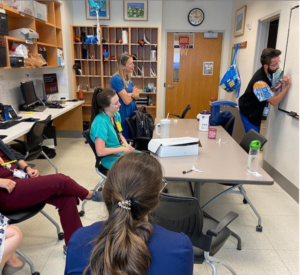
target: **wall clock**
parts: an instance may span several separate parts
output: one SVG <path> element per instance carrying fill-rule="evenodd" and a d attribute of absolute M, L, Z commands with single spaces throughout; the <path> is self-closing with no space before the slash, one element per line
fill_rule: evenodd
<path fill-rule="evenodd" d="M 204 20 L 204 12 L 199 8 L 195 8 L 191 10 L 188 15 L 188 22 L 193 26 L 199 26 Z"/>

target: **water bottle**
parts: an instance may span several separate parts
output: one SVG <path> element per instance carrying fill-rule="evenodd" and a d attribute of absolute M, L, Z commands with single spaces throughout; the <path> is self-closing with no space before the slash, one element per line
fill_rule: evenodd
<path fill-rule="evenodd" d="M 261 145 L 261 142 L 258 140 L 253 140 L 250 144 L 250 148 L 249 152 L 247 170 L 250 172 L 257 172 L 259 163 L 259 157 Z"/>

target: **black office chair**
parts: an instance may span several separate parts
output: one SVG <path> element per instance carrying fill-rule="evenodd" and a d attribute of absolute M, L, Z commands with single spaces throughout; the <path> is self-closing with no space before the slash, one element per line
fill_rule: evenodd
<path fill-rule="evenodd" d="M 181 116 L 176 114 L 169 113 L 169 116 L 171 116 L 171 115 L 176 117 L 180 119 L 184 119 L 188 111 L 191 110 L 191 106 L 189 103 L 184 110 Z"/>
<path fill-rule="evenodd" d="M 142 151 L 148 153 L 149 153 L 148 148 L 148 143 L 150 142 L 151 138 L 147 137 L 137 137 L 137 131 L 136 126 L 131 117 L 126 117 L 125 120 L 129 128 L 130 134 L 131 132 L 132 140 L 133 144 L 131 145 L 137 150 Z"/>
<path fill-rule="evenodd" d="M 97 173 L 101 176 L 101 180 L 98 183 L 94 188 L 93 190 L 97 190 L 102 187 L 103 187 L 106 177 L 106 175 L 108 171 L 109 170 L 102 166 L 101 161 L 101 157 L 98 156 L 96 152 L 95 144 L 94 143 L 90 137 L 90 131 L 89 129 L 82 132 L 83 137 L 87 140 L 85 142 L 89 144 L 95 156 L 95 169 Z M 84 200 L 82 204 L 81 210 L 79 213 L 80 217 L 84 216 L 85 212 L 84 208 L 86 203 L 88 202 L 88 200 Z"/>
<path fill-rule="evenodd" d="M 203 212 L 196 198 L 192 197 L 175 196 L 167 194 L 161 193 L 159 205 L 150 214 L 150 221 L 163 227 L 171 231 L 182 232 L 189 237 L 194 248 L 194 262 L 198 264 L 206 263 L 211 266 L 213 275 L 217 275 L 217 269 L 222 265 L 228 269 L 232 274 L 236 274 L 231 266 L 211 256 L 215 255 L 219 251 L 226 241 L 231 235 L 238 239 L 238 249 L 241 250 L 241 240 L 239 236 L 235 234 L 232 234 L 231 230 L 227 227 L 232 221 L 238 217 L 238 213 L 230 212 L 219 222 L 214 219 L 210 216 Z"/>
<path fill-rule="evenodd" d="M 64 233 L 60 231 L 60 227 L 59 226 L 43 209 L 45 205 L 44 201 L 37 204 L 28 208 L 19 210 L 4 212 L 1 213 L 6 216 L 9 220 L 9 224 L 17 224 L 29 219 L 34 216 L 40 212 L 56 226 L 58 236 L 58 240 L 63 240 L 64 236 Z M 31 274 L 34 275 L 40 275 L 40 274 L 37 270 L 36 272 L 34 265 L 30 259 L 24 254 L 21 251 L 17 250 L 16 252 L 19 256 L 23 256 L 25 260 L 28 264 L 30 266 Z"/>
<path fill-rule="evenodd" d="M 222 182 L 222 185 L 230 186 L 230 187 L 211 199 L 202 206 L 203 211 L 209 204 L 210 204 L 218 198 L 225 194 L 231 193 L 236 194 L 240 194 L 244 197 L 243 201 L 246 205 L 247 202 L 258 218 L 258 224 L 256 227 L 256 231 L 261 232 L 262 232 L 263 227 L 261 225 L 261 217 L 260 215 L 246 194 L 246 192 L 243 186 L 243 184 L 223 184 Z M 249 146 L 252 140 L 258 140 L 261 142 L 261 146 L 262 148 L 267 141 L 267 139 L 252 129 L 244 136 L 244 137 L 240 143 L 240 146 L 248 153 L 250 149 Z"/>
<path fill-rule="evenodd" d="M 235 117 L 233 114 L 223 128 L 225 129 L 227 133 L 228 133 L 232 136 L 233 131 L 234 127 Z"/>
<path fill-rule="evenodd" d="M 235 116 L 230 113 L 232 112 L 226 111 L 222 111 L 224 112 L 220 112 L 213 117 L 210 121 L 210 126 L 216 126 L 220 125 L 232 136 L 234 125 L 235 120 Z"/>
<path fill-rule="evenodd" d="M 37 121 L 35 122 L 26 136 L 27 138 L 27 142 L 20 140 L 13 140 L 18 143 L 10 144 L 11 148 L 19 152 L 25 156 L 25 160 L 27 161 L 31 161 L 37 159 L 40 154 L 42 154 L 54 168 L 56 173 L 58 173 L 58 169 L 57 168 L 44 152 L 42 147 L 44 139 L 43 133 L 46 126 L 51 120 L 51 115 L 49 115 L 45 120 L 41 121 Z"/>

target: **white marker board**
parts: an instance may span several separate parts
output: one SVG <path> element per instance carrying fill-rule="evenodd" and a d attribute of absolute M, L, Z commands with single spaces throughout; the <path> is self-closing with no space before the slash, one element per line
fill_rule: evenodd
<path fill-rule="evenodd" d="M 279 106 L 281 110 L 282 109 L 289 112 L 291 111 L 295 112 L 299 115 L 299 5 L 291 9 L 291 13 L 287 43 L 286 53 L 284 65 L 283 70 L 284 68 L 284 75 L 287 75 L 291 77 L 292 84 L 287 94 Z"/>

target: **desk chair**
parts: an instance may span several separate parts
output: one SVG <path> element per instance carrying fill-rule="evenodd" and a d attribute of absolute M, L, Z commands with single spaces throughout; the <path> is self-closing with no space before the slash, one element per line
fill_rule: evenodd
<path fill-rule="evenodd" d="M 10 145 L 13 149 L 19 152 L 25 156 L 25 160 L 27 161 L 31 161 L 35 159 L 41 154 L 44 156 L 53 167 L 54 168 L 56 173 L 58 173 L 58 169 L 57 168 L 44 152 L 42 147 L 44 139 L 43 133 L 46 126 L 51 120 L 51 115 L 49 115 L 45 120 L 41 121 L 36 121 L 33 125 L 30 130 L 27 134 L 27 142 L 20 140 L 13 140 L 18 143 L 15 143 Z"/>
<path fill-rule="evenodd" d="M 97 190 L 102 187 L 103 187 L 106 177 L 106 175 L 108 171 L 109 170 L 102 166 L 101 161 L 101 157 L 98 156 L 96 152 L 95 144 L 94 143 L 90 137 L 90 131 L 89 129 L 82 132 L 83 137 L 87 140 L 85 142 L 89 144 L 95 156 L 95 169 L 98 175 L 99 174 L 101 176 L 101 180 L 98 183 L 94 188 L 93 191 Z M 84 208 L 86 203 L 88 202 L 88 200 L 84 200 L 82 204 L 81 210 L 79 213 L 80 217 L 84 216 L 85 212 Z"/>
<path fill-rule="evenodd" d="M 189 103 L 184 110 L 181 116 L 179 115 L 169 113 L 169 117 L 171 115 L 176 117 L 180 119 L 184 119 L 188 111 L 191 110 L 191 106 Z"/>
<path fill-rule="evenodd" d="M 226 131 L 228 133 L 232 136 L 234 125 L 235 120 L 235 116 L 230 113 L 232 112 L 226 111 L 222 112 L 220 112 L 213 117 L 210 122 L 210 126 L 214 126 L 221 125 Z"/>
<path fill-rule="evenodd" d="M 60 231 L 60 227 L 59 226 L 43 209 L 45 205 L 44 201 L 39 203 L 25 209 L 24 209 L 12 211 L 1 213 L 4 215 L 10 220 L 8 224 L 15 224 L 20 223 L 34 216 L 40 212 L 56 226 L 58 236 L 58 240 L 63 240 L 64 236 L 64 233 Z M 30 267 L 32 275 L 40 275 L 40 274 L 37 270 L 36 272 L 34 265 L 30 259 L 20 251 L 18 249 L 16 252 L 19 256 L 23 256 L 26 261 Z"/>
<path fill-rule="evenodd" d="M 203 212 L 196 198 L 192 197 L 175 196 L 167 194 L 161 193 L 158 207 L 151 212 L 149 217 L 151 222 L 159 225 L 171 231 L 182 232 L 189 237 L 194 248 L 194 262 L 198 264 L 207 263 L 212 269 L 212 274 L 217 275 L 217 269 L 222 265 L 229 270 L 232 274 L 236 275 L 236 273 L 231 266 L 213 257 L 221 248 L 232 234 L 231 230 L 227 227 L 232 221 L 238 217 L 238 213 L 230 212 L 219 222 L 214 219 L 210 216 Z M 237 234 L 232 235 L 238 239 L 238 248 L 240 251 L 241 245 L 241 239 Z"/>
<path fill-rule="evenodd" d="M 243 184 L 221 184 L 224 185 L 229 186 L 229 188 L 223 191 L 219 194 L 211 199 L 202 206 L 203 211 L 209 204 L 210 204 L 218 198 L 225 194 L 231 193 L 236 194 L 240 194 L 244 197 L 243 201 L 246 205 L 247 202 L 258 218 L 258 224 L 256 227 L 256 231 L 261 232 L 262 232 L 263 227 L 261 225 L 261 217 L 260 215 L 246 194 L 246 192 L 243 186 Z M 244 137 L 240 143 L 240 145 L 245 151 L 245 152 L 249 153 L 249 146 L 252 140 L 259 140 L 261 143 L 261 148 L 267 141 L 267 139 L 252 129 L 244 136 Z"/>
<path fill-rule="evenodd" d="M 131 117 L 126 117 L 125 120 L 129 128 L 129 130 L 131 134 L 133 143 L 133 147 L 137 150 L 143 151 L 149 153 L 148 148 L 148 143 L 150 142 L 151 138 L 147 137 L 137 137 L 137 131 L 136 126 Z"/>
<path fill-rule="evenodd" d="M 232 136 L 234 125 L 235 120 L 235 116 L 233 114 L 223 128 L 225 129 L 227 133 L 228 133 Z"/>

